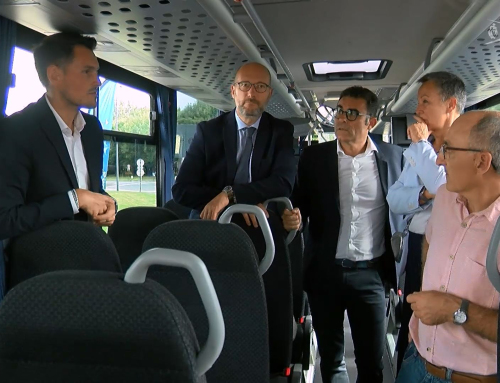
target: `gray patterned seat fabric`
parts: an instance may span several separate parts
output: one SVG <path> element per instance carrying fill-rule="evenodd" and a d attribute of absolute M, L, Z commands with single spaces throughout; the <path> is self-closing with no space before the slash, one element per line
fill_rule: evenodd
<path fill-rule="evenodd" d="M 153 230 L 145 241 L 143 251 L 157 247 L 188 251 L 198 256 L 206 265 L 218 296 L 225 324 L 225 342 L 219 359 L 207 373 L 207 381 L 211 383 L 261 383 L 269 382 L 269 350 L 266 306 L 263 283 L 258 271 L 257 255 L 250 239 L 240 228 L 232 224 L 220 224 L 213 221 L 183 220 L 166 223 Z M 200 345 L 206 344 L 208 330 L 208 322 L 198 292 L 188 271 L 176 268 L 160 266 L 152 266 L 148 273 L 148 278 L 154 279 L 164 286 L 177 298 L 192 322 Z"/>
<path fill-rule="evenodd" d="M 133 207 L 119 211 L 116 216 L 115 222 L 109 229 L 109 235 L 117 249 L 120 259 L 122 268 L 125 272 L 142 252 L 142 248 L 144 241 L 150 232 L 156 227 L 163 223 L 178 219 L 177 216 L 168 209 L 157 207 Z"/>
<path fill-rule="evenodd" d="M 62 270 L 97 270 L 117 272 L 122 272 L 117 252 L 112 242 L 102 229 L 88 222 L 76 221 L 60 221 L 50 225 L 18 237 L 11 242 L 7 250 L 7 286 L 9 290 L 19 283 L 32 277 L 48 272 Z"/>
<path fill-rule="evenodd" d="M 194 331 L 184 311 L 175 298 L 165 288 L 150 279 L 141 284 L 131 284 L 123 282 L 123 274 L 106 272 L 78 271 L 60 271 L 44 274 L 21 283 L 7 295 L 0 307 L 0 374 L 2 383 L 17 383 L 118 382 L 122 383 L 153 382 L 199 383 L 206 382 L 204 377 L 198 377 L 195 372 L 196 358 L 199 348 Z"/>
<path fill-rule="evenodd" d="M 267 304 L 270 352 L 270 371 L 272 376 L 280 375 L 290 366 L 292 358 L 294 328 L 291 266 L 288 248 L 285 242 L 285 233 L 281 220 L 274 212 L 269 210 L 268 222 L 272 232 L 275 246 L 275 256 L 273 262 L 263 277 Z M 266 246 L 261 229 L 246 225 L 242 215 L 234 214 L 232 221 L 246 232 L 256 249 L 260 260 L 264 257 Z"/>

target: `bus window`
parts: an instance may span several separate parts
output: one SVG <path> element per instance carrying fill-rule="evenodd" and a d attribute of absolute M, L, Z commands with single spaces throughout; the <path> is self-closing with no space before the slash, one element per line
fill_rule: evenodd
<path fill-rule="evenodd" d="M 157 172 L 156 159 L 156 145 L 150 140 L 153 134 L 150 117 L 152 98 L 148 93 L 111 80 L 101 77 L 101 87 L 99 91 L 99 99 L 97 114 L 104 131 L 104 148 L 102 181 L 104 190 L 117 200 L 120 210 L 125 208 L 139 206 L 156 206 L 156 176 Z M 130 133 L 130 137 L 114 134 L 117 133 Z M 144 135 L 144 139 L 138 138 Z"/>
<path fill-rule="evenodd" d="M 44 94 L 46 90 L 39 80 L 34 61 L 33 53 L 23 49 L 16 47 L 14 53 L 13 66 L 12 71 L 15 76 L 15 86 L 10 88 L 8 94 L 6 109 L 5 113 L 8 116 L 23 109 L 29 104 L 37 101 Z"/>
<path fill-rule="evenodd" d="M 191 143 L 196 131 L 196 124 L 203 121 L 207 121 L 215 117 L 219 114 L 219 111 L 215 108 L 180 92 L 177 92 L 177 129 L 175 149 L 174 168 L 174 176 L 177 176 L 181 164 Z"/>

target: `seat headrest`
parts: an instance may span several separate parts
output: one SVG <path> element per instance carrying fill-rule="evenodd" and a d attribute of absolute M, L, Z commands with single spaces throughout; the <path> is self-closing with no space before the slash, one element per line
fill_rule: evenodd
<path fill-rule="evenodd" d="M 192 220 L 180 220 L 163 224 L 155 228 L 149 235 L 144 243 L 143 251 L 159 247 L 188 251 L 201 257 L 206 264 L 208 269 L 215 268 L 221 272 L 253 272 L 258 262 L 257 255 L 253 243 L 241 228 L 233 224 L 220 224 L 214 221 Z"/>
<path fill-rule="evenodd" d="M 42 275 L 21 283 L 8 294 L 0 307 L 0 371 L 3 382 L 35 381 L 40 382 L 96 381 L 133 382 L 141 381 L 156 382 L 198 382 L 204 380 L 197 377 L 195 372 L 196 358 L 199 348 L 193 329 L 184 311 L 175 298 L 164 288 L 152 280 L 137 284 L 130 284 L 123 281 L 123 275 L 118 273 L 79 271 L 60 271 Z"/>
<path fill-rule="evenodd" d="M 108 232 L 110 237 L 115 245 L 119 255 L 123 270 L 127 270 L 128 268 L 142 252 L 142 248 L 144 241 L 150 232 L 156 227 L 166 222 L 172 221 L 177 219 L 176 215 L 167 209 L 156 207 L 133 207 L 118 211 L 114 224 L 110 227 Z"/>
<path fill-rule="evenodd" d="M 88 222 L 74 221 L 60 221 L 18 237 L 12 241 L 7 250 L 8 261 L 8 270 L 7 281 L 10 288 L 27 279 L 47 272 L 61 270 L 97 270 L 121 272 L 121 268 L 117 252 L 110 238 L 104 233 L 102 229 Z"/>

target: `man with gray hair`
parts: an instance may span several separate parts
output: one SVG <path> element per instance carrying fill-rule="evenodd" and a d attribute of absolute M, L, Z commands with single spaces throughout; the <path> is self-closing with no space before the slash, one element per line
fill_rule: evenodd
<path fill-rule="evenodd" d="M 435 198 L 433 210 L 427 226 L 423 245 L 422 260 L 424 267 L 422 290 L 408 296 L 407 300 L 413 309 L 413 316 L 410 322 L 410 333 L 412 340 L 405 353 L 397 383 L 464 382 L 497 382 L 497 330 L 500 295 L 489 281 L 485 267 L 488 247 L 494 227 L 500 215 L 500 112 L 481 111 L 467 113 L 456 120 L 446 135 L 437 160 L 438 164 L 446 167 L 447 183 L 439 188 Z"/>
<path fill-rule="evenodd" d="M 447 133 L 453 123 L 461 114 L 465 105 L 466 97 L 465 85 L 459 77 L 449 72 L 440 71 L 427 73 L 417 81 L 421 84 L 418 93 L 418 102 L 414 117 L 416 121 L 407 128 L 407 134 L 411 141 L 411 145 L 403 154 L 407 161 L 399 178 L 389 189 L 387 199 L 390 208 L 393 213 L 405 218 L 408 233 L 407 238 L 407 256 L 397 265 L 405 270 L 404 287 L 404 297 L 420 290 L 422 271 L 421 260 L 422 244 L 426 226 L 432 212 L 434 198 L 438 188 L 447 181 L 444 167 L 436 164 L 437 154 L 445 139 Z M 402 305 L 401 320 L 401 326 L 397 343 L 397 366 L 399 372 L 404 352 L 408 345 L 408 327 L 412 312 L 409 304 L 405 300 Z"/>

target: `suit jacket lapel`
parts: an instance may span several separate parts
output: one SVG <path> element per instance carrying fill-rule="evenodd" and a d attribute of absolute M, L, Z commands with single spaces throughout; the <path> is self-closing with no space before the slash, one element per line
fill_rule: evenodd
<path fill-rule="evenodd" d="M 102 157 L 101 148 L 101 144 L 100 140 L 93 139 L 89 121 L 88 122 L 86 118 L 86 124 L 84 128 L 81 132 L 82 147 L 84 152 L 84 155 L 86 160 L 89 177 L 89 190 L 96 192 L 100 191 L 101 187 L 99 186 L 100 182 L 100 173 Z"/>
<path fill-rule="evenodd" d="M 384 195 L 386 196 L 388 192 L 388 167 L 384 154 L 379 150 L 380 151 L 375 151 L 375 155 L 380 179 Z"/>
<path fill-rule="evenodd" d="M 225 153 L 227 168 L 226 185 L 231 185 L 233 184 L 236 171 L 237 140 L 237 125 L 235 115 L 234 116 L 235 111 L 227 115 L 226 121 L 223 128 L 223 136 Z"/>
<path fill-rule="evenodd" d="M 252 179 L 255 179 L 258 173 L 259 166 L 266 152 L 268 144 L 269 138 L 271 134 L 272 129 L 269 125 L 269 119 L 267 114 L 263 113 L 259 126 L 255 134 L 257 134 L 253 150 L 252 157 L 251 172 L 252 170 Z"/>
<path fill-rule="evenodd" d="M 334 187 L 334 192 L 333 194 L 336 206 L 340 213 L 340 202 L 339 197 L 340 191 L 339 187 L 340 183 L 338 161 L 337 144 L 337 140 L 333 140 L 329 145 L 331 146 L 328 152 L 328 158 L 326 162 L 327 166 L 326 168 L 327 174 L 331 175 Z"/>
<path fill-rule="evenodd" d="M 73 188 L 78 188 L 78 184 L 71 160 L 59 125 L 44 96 L 37 102 L 37 103 L 40 108 L 40 126 L 57 152 L 63 166 L 71 182 Z"/>

